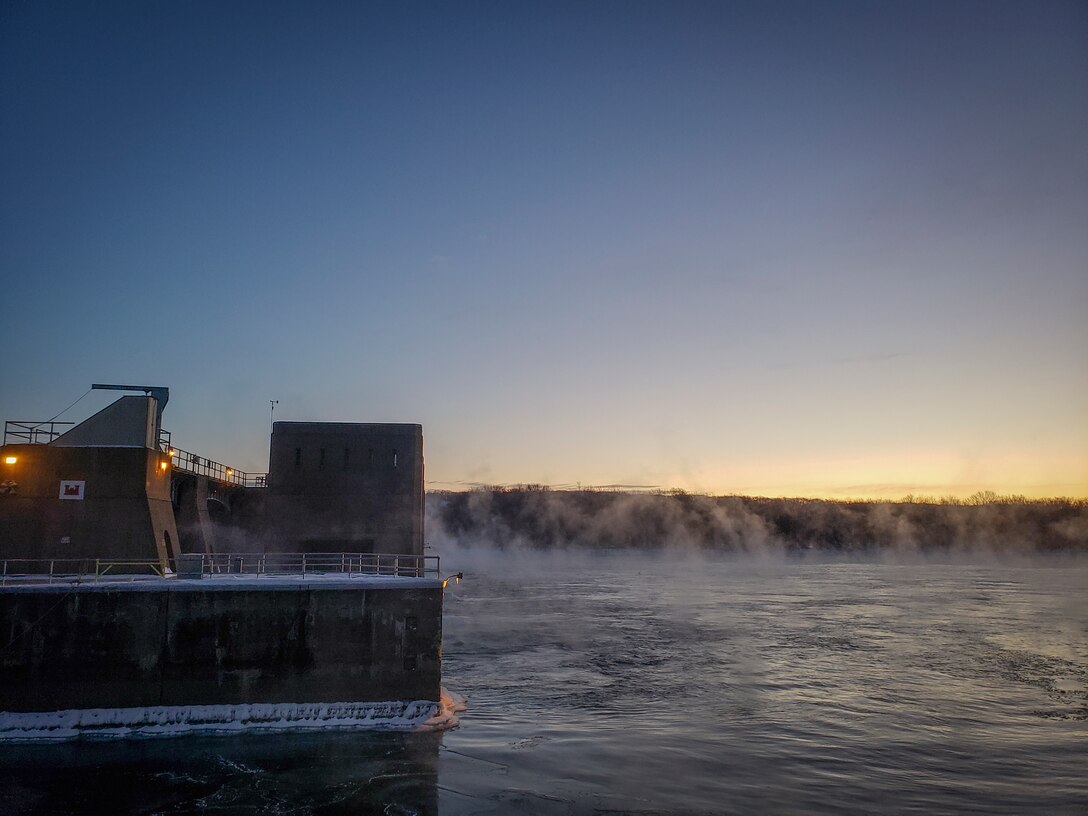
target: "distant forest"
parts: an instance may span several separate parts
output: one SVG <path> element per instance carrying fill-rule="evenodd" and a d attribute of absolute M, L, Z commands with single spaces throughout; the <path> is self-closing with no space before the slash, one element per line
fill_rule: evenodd
<path fill-rule="evenodd" d="M 965 500 L 909 497 L 897 502 L 828 500 L 696 495 L 680 491 L 637 493 L 591 490 L 560 491 L 536 486 L 477 489 L 466 492 L 432 492 L 427 495 L 428 536 L 467 545 L 484 544 L 502 547 L 556 548 L 571 547 L 654 549 L 668 547 L 744 552 L 824 550 L 854 552 L 894 549 L 899 551 L 1088 552 L 1088 499 L 1028 499 L 983 492 Z"/>

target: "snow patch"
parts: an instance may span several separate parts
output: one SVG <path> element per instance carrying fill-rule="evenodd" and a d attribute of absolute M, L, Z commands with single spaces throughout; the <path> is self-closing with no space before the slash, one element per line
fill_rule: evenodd
<path fill-rule="evenodd" d="M 359 729 L 421 731 L 439 731 L 455 727 L 459 723 L 455 712 L 465 710 L 464 699 L 443 689 L 440 701 L 341 702 L 337 703 L 261 703 L 226 705 L 162 706 L 104 709 L 83 709 L 48 712 L 0 712 L 0 742 L 29 742 L 178 736 L 185 734 L 226 734 L 246 732 L 273 732 L 327 729 Z"/>

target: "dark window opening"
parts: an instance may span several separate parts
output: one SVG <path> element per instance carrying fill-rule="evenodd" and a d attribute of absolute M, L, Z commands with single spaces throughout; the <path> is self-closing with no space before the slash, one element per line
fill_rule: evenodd
<path fill-rule="evenodd" d="M 350 460 L 350 448 L 344 448 L 343 453 L 343 469 L 348 471 Z"/>
<path fill-rule="evenodd" d="M 367 466 L 372 468 L 374 459 L 374 455 L 373 449 L 368 449 L 367 454 Z"/>
<path fill-rule="evenodd" d="M 302 448 L 295 448 L 295 469 L 301 469 L 302 463 Z"/>
<path fill-rule="evenodd" d="M 325 468 L 326 456 L 326 449 L 322 447 L 319 451 L 319 458 L 318 469 L 322 470 Z"/>

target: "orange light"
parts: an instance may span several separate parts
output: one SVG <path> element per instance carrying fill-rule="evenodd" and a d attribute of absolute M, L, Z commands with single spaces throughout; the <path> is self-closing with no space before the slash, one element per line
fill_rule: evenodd
<path fill-rule="evenodd" d="M 231 468 L 227 468 L 226 471 L 226 473 L 229 477 L 233 472 Z"/>
<path fill-rule="evenodd" d="M 17 463 L 17 456 L 5 456 L 5 464 L 12 465 Z"/>
<path fill-rule="evenodd" d="M 172 449 L 169 449 L 168 454 L 169 456 L 173 457 L 176 453 L 175 449 L 170 448 Z"/>
<path fill-rule="evenodd" d="M 163 471 L 167 470 L 168 466 L 168 462 L 164 461 L 160 463 L 160 467 Z"/>

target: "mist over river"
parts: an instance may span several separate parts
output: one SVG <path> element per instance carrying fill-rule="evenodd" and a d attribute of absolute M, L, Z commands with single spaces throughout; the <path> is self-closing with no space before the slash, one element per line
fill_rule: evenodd
<path fill-rule="evenodd" d="M 1088 812 L 1088 562 L 1071 558 L 886 562 L 783 557 L 765 558 L 659 552 L 529 551 L 443 547 L 444 571 L 464 570 L 465 581 L 445 593 L 444 684 L 469 699 L 458 729 L 441 734 L 342 733 L 172 739 L 0 748 L 0 811 L 7 813 L 128 812 L 141 813 L 396 814 L 1049 813 Z"/>

